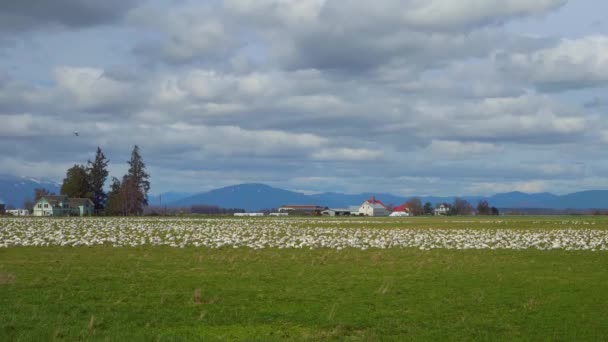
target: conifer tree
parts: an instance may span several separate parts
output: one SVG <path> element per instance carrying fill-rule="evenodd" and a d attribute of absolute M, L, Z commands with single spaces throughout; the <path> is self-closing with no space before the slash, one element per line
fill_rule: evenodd
<path fill-rule="evenodd" d="M 129 169 L 127 174 L 123 180 L 123 187 L 127 195 L 126 198 L 129 210 L 129 214 L 135 214 L 133 213 L 141 214 L 143 211 L 143 207 L 148 205 L 148 194 L 150 187 L 149 175 L 146 171 L 145 163 L 143 161 L 139 152 L 139 147 L 135 145 L 131 154 L 131 158 L 129 162 Z"/>
<path fill-rule="evenodd" d="M 95 159 L 92 163 L 89 159 L 87 168 L 88 178 L 92 194 L 92 200 L 95 205 L 96 212 L 104 209 L 107 201 L 107 195 L 104 190 L 105 183 L 109 174 L 107 167 L 109 162 L 106 158 L 101 149 L 98 146 L 96 153 Z"/>
<path fill-rule="evenodd" d="M 120 181 L 116 178 L 112 176 L 112 181 L 108 195 L 106 204 L 105 211 L 104 211 L 106 215 L 124 215 L 124 207 L 121 189 L 122 185 Z"/>

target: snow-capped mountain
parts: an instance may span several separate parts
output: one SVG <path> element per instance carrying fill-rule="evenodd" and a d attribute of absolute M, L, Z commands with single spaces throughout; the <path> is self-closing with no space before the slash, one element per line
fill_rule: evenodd
<path fill-rule="evenodd" d="M 51 192 L 58 193 L 60 190 L 60 184 L 46 179 L 39 179 L 28 177 L 19 177 L 3 175 L 0 175 L 0 203 L 4 203 L 9 207 L 14 207 L 18 208 L 22 207 L 24 202 L 29 199 L 29 200 L 33 199 L 34 193 L 34 189 L 39 188 L 44 188 Z"/>

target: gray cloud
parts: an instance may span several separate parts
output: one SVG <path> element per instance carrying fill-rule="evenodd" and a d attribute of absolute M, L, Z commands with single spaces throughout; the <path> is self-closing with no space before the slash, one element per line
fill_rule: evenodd
<path fill-rule="evenodd" d="M 32 30 L 54 26 L 72 28 L 79 28 L 93 26 L 115 22 L 123 17 L 127 11 L 135 6 L 140 0 L 106 0 L 102 1 L 92 0 L 55 0 L 51 1 L 41 0 L 26 0 L 12 1 L 0 1 L 0 31 L 15 31 Z"/>
<path fill-rule="evenodd" d="M 41 46 L 39 54 L 54 57 L 45 74 L 25 78 L 21 70 L 0 70 L 0 168 L 12 174 L 60 178 L 68 165 L 89 159 L 96 146 L 101 146 L 112 161 L 112 174 L 121 174 L 131 146 L 138 143 L 153 176 L 154 191 L 204 189 L 241 182 L 260 182 L 309 191 L 391 191 L 406 194 L 453 194 L 471 192 L 483 193 L 508 189 L 572 189 L 582 184 L 595 185 L 603 166 L 599 161 L 608 138 L 608 127 L 600 120 L 601 100 L 580 106 L 585 101 L 553 91 L 604 84 L 603 36 L 565 39 L 514 34 L 501 25 L 517 18 L 537 16 L 563 6 L 564 1 L 486 1 L 403 1 L 383 0 L 374 4 L 352 1 L 327 1 L 229 0 L 217 2 L 147 3 L 133 9 L 134 2 L 94 4 L 80 1 L 60 16 L 51 12 L 43 16 L 35 6 L 20 10 L 18 5 L 6 14 L 40 19 L 40 24 L 27 27 L 62 26 L 64 30 L 54 31 L 55 41 L 77 42 L 80 27 L 116 22 L 126 14 L 126 25 L 110 36 L 122 50 L 136 53 L 105 63 L 83 51 L 68 62 L 57 48 Z M 63 17 L 101 5 L 96 17 L 84 15 L 79 23 Z M 37 38 L 44 40 L 46 32 L 36 31 Z M 582 90 L 583 99 L 595 96 Z"/>

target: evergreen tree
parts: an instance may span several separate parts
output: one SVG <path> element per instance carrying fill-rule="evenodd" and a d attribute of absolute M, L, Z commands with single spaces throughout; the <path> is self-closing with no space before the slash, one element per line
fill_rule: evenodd
<path fill-rule="evenodd" d="M 84 165 L 80 165 L 76 164 L 71 168 L 67 170 L 66 178 L 64 180 L 61 189 L 61 194 L 69 197 L 80 198 L 92 198 L 91 186 L 90 185 L 88 179 L 87 171 Z"/>
<path fill-rule="evenodd" d="M 433 208 L 431 203 L 430 202 L 426 202 L 424 205 L 423 210 L 425 215 L 432 215 L 433 213 Z"/>
<path fill-rule="evenodd" d="M 87 168 L 88 178 L 92 194 L 92 200 L 95 205 L 96 212 L 104 209 L 107 201 L 107 195 L 104 190 L 104 185 L 109 174 L 107 167 L 109 162 L 106 158 L 101 149 L 98 146 L 96 153 L 95 159 L 92 163 L 89 159 Z"/>
<path fill-rule="evenodd" d="M 129 168 L 127 175 L 123 179 L 123 187 L 127 195 L 126 199 L 129 205 L 129 214 L 135 213 L 139 214 L 143 212 L 143 207 L 148 205 L 148 194 L 150 187 L 149 174 L 146 172 L 144 163 L 139 152 L 139 147 L 135 145 L 132 152 L 130 161 L 128 162 Z M 135 210 L 133 213 L 131 210 Z"/>
<path fill-rule="evenodd" d="M 107 196 L 107 200 L 105 208 L 105 215 L 124 215 L 124 207 L 122 195 L 121 190 L 122 184 L 117 178 L 113 177 L 111 187 L 110 185 L 110 190 Z"/>

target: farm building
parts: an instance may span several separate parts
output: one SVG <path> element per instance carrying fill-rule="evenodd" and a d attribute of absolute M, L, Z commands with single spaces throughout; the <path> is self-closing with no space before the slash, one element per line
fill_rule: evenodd
<path fill-rule="evenodd" d="M 234 216 L 237 217 L 263 217 L 264 215 L 264 213 L 234 213 Z"/>
<path fill-rule="evenodd" d="M 29 216 L 30 214 L 29 210 L 25 209 L 8 209 L 10 210 L 6 210 L 6 214 L 14 216 Z"/>
<path fill-rule="evenodd" d="M 400 206 L 394 208 L 393 213 L 389 216 L 401 216 L 399 217 L 413 216 L 411 210 L 407 204 L 404 204 Z"/>
<path fill-rule="evenodd" d="M 66 196 L 44 196 L 38 200 L 34 206 L 33 216 L 91 216 L 94 212 L 94 204 L 90 199 L 76 198 L 70 198 Z"/>
<path fill-rule="evenodd" d="M 347 209 L 349 210 L 351 214 L 349 215 L 354 216 L 358 216 L 363 215 L 359 212 L 360 206 L 351 206 Z"/>
<path fill-rule="evenodd" d="M 351 214 L 351 210 L 349 209 L 335 209 L 331 208 L 333 209 L 327 209 L 322 212 L 322 215 L 325 216 L 350 216 Z M 358 209 L 357 212 L 355 213 L 358 213 Z"/>
<path fill-rule="evenodd" d="M 389 213 L 385 205 L 380 201 L 375 198 L 373 195 L 369 200 L 367 200 L 361 205 L 359 209 L 359 213 L 365 216 L 388 216 Z"/>
<path fill-rule="evenodd" d="M 322 207 L 315 205 L 284 205 L 278 208 L 278 212 L 283 213 L 290 213 L 304 215 L 320 216 L 323 210 L 327 209 L 327 207 Z"/>

